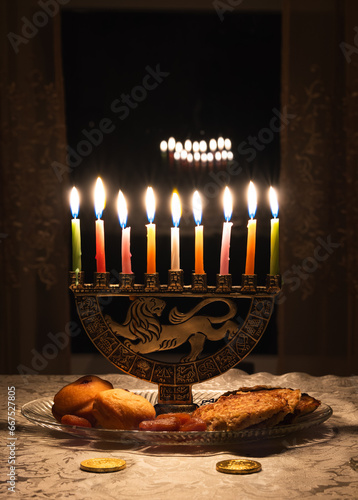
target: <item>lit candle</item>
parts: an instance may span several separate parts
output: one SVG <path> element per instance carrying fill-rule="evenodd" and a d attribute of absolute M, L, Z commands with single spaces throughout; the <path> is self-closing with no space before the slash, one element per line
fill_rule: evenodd
<path fill-rule="evenodd" d="M 81 244 L 80 221 L 77 217 L 79 213 L 79 195 L 77 190 L 74 186 L 71 191 L 70 198 L 70 205 L 73 218 L 71 222 L 72 234 L 72 268 L 76 273 L 81 271 Z"/>
<path fill-rule="evenodd" d="M 228 187 L 226 187 L 224 193 L 224 214 L 226 222 L 223 223 L 223 228 L 221 249 L 220 268 L 220 275 L 229 275 L 229 261 L 231 230 L 232 224 L 230 221 L 232 214 L 233 205 L 232 196 L 230 191 Z"/>
<path fill-rule="evenodd" d="M 122 264 L 122 273 L 127 274 L 132 274 L 131 264 L 130 241 L 130 233 L 131 229 L 130 227 L 126 227 L 128 214 L 127 205 L 125 198 L 121 190 L 118 194 L 117 207 L 117 211 L 120 224 L 122 228 L 121 256 Z"/>
<path fill-rule="evenodd" d="M 102 215 L 105 205 L 105 194 L 104 187 L 102 181 L 100 177 L 98 177 L 95 189 L 95 213 L 97 218 L 96 223 L 96 250 L 97 272 L 102 273 L 106 272 L 105 255 L 104 226 L 104 223 L 101 219 Z"/>
<path fill-rule="evenodd" d="M 204 268 L 203 253 L 203 226 L 201 225 L 202 217 L 202 208 L 201 199 L 198 191 L 195 191 L 193 198 L 193 212 L 195 223 L 197 224 L 195 228 L 195 274 L 205 274 Z"/>
<path fill-rule="evenodd" d="M 192 145 L 192 146 L 193 153 L 199 152 L 200 146 L 199 147 L 199 143 L 198 141 L 194 141 Z"/>
<path fill-rule="evenodd" d="M 199 144 L 199 149 L 201 153 L 205 153 L 207 150 L 207 144 L 205 140 L 201 140 Z"/>
<path fill-rule="evenodd" d="M 150 186 L 149 188 L 148 186 L 146 194 L 146 203 L 147 215 L 149 223 L 146 227 L 147 227 L 147 273 L 152 274 L 156 273 L 156 227 L 153 223 L 154 218 L 155 214 L 155 198 L 153 190 Z"/>
<path fill-rule="evenodd" d="M 270 266 L 270 275 L 279 275 L 279 219 L 277 218 L 279 209 L 278 204 L 277 196 L 274 188 L 270 187 L 270 191 L 269 191 L 271 210 L 273 217 L 271 220 L 271 243 Z"/>
<path fill-rule="evenodd" d="M 248 192 L 248 208 L 250 219 L 248 222 L 248 228 L 247 251 L 246 262 L 245 275 L 253 275 L 255 266 L 255 256 L 256 234 L 256 221 L 254 218 L 256 212 L 257 204 L 257 197 L 256 190 L 254 184 L 250 181 Z"/>
<path fill-rule="evenodd" d="M 192 144 L 191 140 L 187 139 L 184 144 L 184 146 L 185 150 L 189 153 L 190 152 L 192 148 Z"/>
<path fill-rule="evenodd" d="M 181 214 L 181 204 L 180 199 L 178 193 L 174 190 L 172 197 L 171 204 L 172 218 L 174 227 L 171 228 L 171 270 L 176 271 L 180 270 L 180 244 L 179 225 Z"/>
<path fill-rule="evenodd" d="M 230 139 L 226 138 L 224 141 L 224 145 L 227 151 L 228 149 L 228 151 L 231 150 L 232 144 Z"/>
<path fill-rule="evenodd" d="M 175 146 L 176 142 L 174 138 L 175 137 L 170 137 L 168 140 L 167 146 L 168 144 L 168 149 L 171 153 L 172 152 L 175 150 Z"/>

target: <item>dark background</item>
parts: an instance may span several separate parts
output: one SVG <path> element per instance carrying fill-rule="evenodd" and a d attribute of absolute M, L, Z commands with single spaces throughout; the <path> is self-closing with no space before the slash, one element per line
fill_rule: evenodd
<path fill-rule="evenodd" d="M 116 208 L 118 189 L 126 195 L 129 211 L 128 224 L 131 228 L 132 266 L 138 283 L 143 281 L 146 264 L 146 215 L 144 199 L 147 186 L 152 185 L 156 193 L 157 207 L 155 222 L 157 226 L 157 267 L 161 281 L 165 284 L 170 263 L 170 199 L 173 188 L 178 188 L 183 206 L 181 225 L 181 265 L 185 273 L 185 282 L 189 284 L 194 262 L 194 224 L 191 207 L 191 197 L 196 188 L 203 194 L 204 254 L 208 283 L 213 285 L 218 271 L 223 217 L 222 192 L 226 184 L 231 187 L 234 201 L 230 270 L 234 284 L 240 284 L 245 265 L 247 224 L 247 185 L 252 179 L 258 191 L 256 269 L 259 284 L 263 284 L 269 269 L 270 210 L 268 200 L 269 185 L 277 186 L 280 160 L 279 133 L 251 161 L 237 150 L 239 144 L 269 125 L 274 108 L 280 109 L 281 15 L 274 13 L 226 13 L 222 23 L 216 13 L 150 12 L 63 12 L 62 16 L 63 46 L 68 144 L 74 151 L 85 137 L 82 131 L 96 129 L 104 118 L 112 120 L 114 131 L 104 135 L 102 142 L 72 168 L 72 180 L 81 194 L 80 216 L 82 235 L 82 261 L 86 281 L 92 282 L 95 269 L 95 246 L 93 190 L 97 176 L 101 175 L 106 189 L 107 205 L 103 217 L 105 222 L 107 270 L 115 277 L 120 270 L 120 248 L 121 234 Z M 238 173 L 230 176 L 225 169 L 212 170 L 173 168 L 161 157 L 159 143 L 173 135 L 179 141 L 216 138 L 221 135 L 231 139 Z M 111 103 L 141 84 L 149 66 L 154 69 L 158 66 L 169 75 L 153 90 L 149 90 L 145 99 L 122 121 L 111 109 Z M 277 353 L 276 323 L 274 318 L 255 352 Z M 77 352 L 96 351 L 85 334 L 73 339 L 72 351 Z"/>

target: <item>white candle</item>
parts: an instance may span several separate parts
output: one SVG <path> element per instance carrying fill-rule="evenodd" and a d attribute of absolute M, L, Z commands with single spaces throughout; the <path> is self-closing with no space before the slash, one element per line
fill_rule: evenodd
<path fill-rule="evenodd" d="M 179 225 L 181 214 L 181 206 L 180 199 L 178 193 L 174 190 L 172 197 L 171 206 L 173 223 L 174 227 L 171 228 L 171 270 L 176 271 L 180 270 L 180 242 Z"/>
<path fill-rule="evenodd" d="M 222 242 L 221 247 L 220 270 L 220 275 L 229 275 L 229 261 L 231 232 L 231 228 L 233 224 L 230 221 L 232 214 L 232 205 L 233 205 L 231 193 L 228 187 L 226 187 L 224 193 L 224 214 L 226 221 L 223 225 Z"/>

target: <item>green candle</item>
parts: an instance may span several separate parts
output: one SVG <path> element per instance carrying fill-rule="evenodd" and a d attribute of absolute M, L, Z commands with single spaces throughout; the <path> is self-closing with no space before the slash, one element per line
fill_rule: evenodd
<path fill-rule="evenodd" d="M 271 209 L 273 217 L 271 220 L 271 242 L 270 265 L 270 275 L 279 275 L 279 219 L 277 218 L 278 212 L 278 206 L 277 197 L 274 189 L 271 186 L 270 191 L 270 195 Z"/>
<path fill-rule="evenodd" d="M 80 221 L 77 217 L 79 212 L 79 196 L 76 188 L 74 187 L 71 192 L 70 202 L 72 214 L 73 218 L 71 222 L 72 232 L 72 269 L 76 272 L 80 272 L 82 267 L 81 260 L 81 242 Z"/>

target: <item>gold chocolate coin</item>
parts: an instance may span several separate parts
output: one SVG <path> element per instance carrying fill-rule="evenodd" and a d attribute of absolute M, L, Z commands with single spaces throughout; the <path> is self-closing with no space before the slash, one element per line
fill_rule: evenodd
<path fill-rule="evenodd" d="M 223 473 L 232 474 L 248 474 L 258 472 L 261 470 L 261 463 L 251 460 L 241 459 L 233 459 L 221 461 L 216 464 L 216 470 Z"/>
<path fill-rule="evenodd" d="M 95 458 L 91 459 L 88 459 L 81 462 L 80 467 L 84 471 L 100 473 L 113 472 L 121 470 L 126 467 L 126 463 L 123 459 L 109 458 Z"/>

